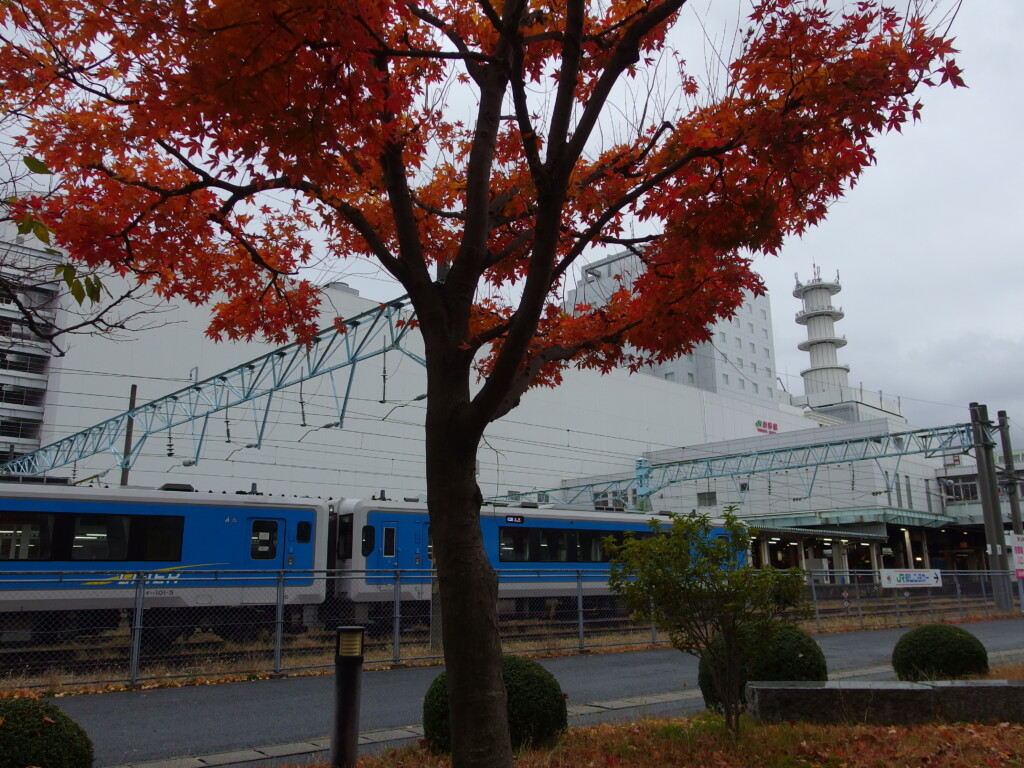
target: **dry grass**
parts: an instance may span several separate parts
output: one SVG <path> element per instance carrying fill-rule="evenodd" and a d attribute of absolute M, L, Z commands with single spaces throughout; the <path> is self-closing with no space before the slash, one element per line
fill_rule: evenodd
<path fill-rule="evenodd" d="M 1024 680 L 1024 663 L 1019 663 L 1015 664 L 1003 665 L 992 668 L 987 676 L 988 679 L 1005 680 Z"/>
<path fill-rule="evenodd" d="M 904 727 L 856 726 L 824 726 L 799 723 L 773 725 L 745 724 L 739 741 L 726 732 L 719 718 L 705 715 L 683 719 L 652 719 L 623 724 L 606 724 L 572 729 L 552 748 L 521 752 L 515 761 L 518 768 L 649 768 L 656 766 L 696 768 L 881 768 L 915 766 L 922 768 L 1010 768 L 1024 765 L 1024 726 L 1005 724 L 980 725 L 966 724 Z M 431 755 L 421 748 L 411 747 L 360 760 L 360 768 L 449 768 L 450 758 Z"/>

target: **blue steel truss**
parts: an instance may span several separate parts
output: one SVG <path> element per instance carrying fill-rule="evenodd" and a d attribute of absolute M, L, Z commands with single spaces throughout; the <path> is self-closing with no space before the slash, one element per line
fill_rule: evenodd
<path fill-rule="evenodd" d="M 690 459 L 652 465 L 647 459 L 639 459 L 633 476 L 518 494 L 514 497 L 502 496 L 487 499 L 496 502 L 527 502 L 587 505 L 600 508 L 643 509 L 651 495 L 673 484 L 694 480 L 729 477 L 734 479 L 749 475 L 805 468 L 812 470 L 804 482 L 809 496 L 819 467 L 856 461 L 896 459 L 896 470 L 903 456 L 914 454 L 930 456 L 968 453 L 975 445 L 971 424 L 958 424 L 950 426 L 832 441 L 787 448 L 779 448 Z M 986 438 L 994 439 L 990 432 Z"/>
<path fill-rule="evenodd" d="M 309 345 L 295 343 L 281 347 L 253 360 L 123 413 L 94 426 L 0 465 L 0 473 L 36 475 L 99 453 L 108 452 L 115 456 L 120 467 L 129 469 L 139 456 L 147 436 L 192 422 L 194 460 L 198 461 L 210 416 L 227 408 L 250 403 L 258 424 L 257 446 L 262 442 L 273 397 L 276 392 L 304 381 L 347 368 L 347 380 L 342 394 L 334 387 L 339 426 L 343 426 L 356 366 L 362 361 L 395 349 L 424 366 L 423 358 L 405 348 L 404 343 L 413 326 L 413 312 L 408 297 L 401 297 L 345 321 L 343 331 L 332 327 L 321 330 Z M 122 449 L 128 425 L 132 424 L 134 442 L 127 456 Z M 263 399 L 263 412 L 259 414 L 259 401 Z"/>

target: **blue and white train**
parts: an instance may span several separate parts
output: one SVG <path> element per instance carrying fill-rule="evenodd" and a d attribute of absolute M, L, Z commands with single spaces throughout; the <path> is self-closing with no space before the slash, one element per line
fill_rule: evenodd
<path fill-rule="evenodd" d="M 395 599 L 402 600 L 402 616 L 425 615 L 423 607 L 431 598 L 432 541 L 425 504 L 371 500 L 331 500 L 159 490 L 105 489 L 0 483 L 0 644 L 90 634 L 117 627 L 143 598 L 148 637 L 166 640 L 198 629 L 238 638 L 274 619 L 280 608 L 290 631 L 337 621 L 371 622 L 392 614 Z M 493 566 L 504 574 L 500 587 L 501 611 L 523 611 L 529 603 L 585 594 L 607 595 L 607 559 L 602 542 L 608 537 L 651 530 L 644 515 L 575 509 L 486 506 L 480 519 L 485 546 Z"/>

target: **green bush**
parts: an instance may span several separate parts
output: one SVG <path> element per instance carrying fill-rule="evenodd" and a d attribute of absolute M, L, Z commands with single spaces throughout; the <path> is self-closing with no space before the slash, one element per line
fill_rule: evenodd
<path fill-rule="evenodd" d="M 513 748 L 542 745 L 551 742 L 568 727 L 566 700 L 560 686 L 554 676 L 538 663 L 525 657 L 504 656 L 502 660 L 502 675 L 506 686 L 508 723 Z M 423 723 L 425 740 L 429 749 L 435 752 L 448 752 L 451 748 L 447 683 L 443 671 L 433 682 L 425 695 L 423 709 Z"/>
<path fill-rule="evenodd" d="M 892 666 L 900 680 L 909 681 L 954 679 L 967 676 L 987 674 L 989 668 L 987 651 L 983 645 L 974 635 L 958 626 L 942 624 L 934 624 L 916 627 L 903 635 L 895 645 L 892 656 Z"/>
<path fill-rule="evenodd" d="M 41 768 L 91 768 L 94 759 L 92 742 L 80 726 L 54 705 L 31 698 L 18 698 L 0 699 L 0 768 L 25 768 L 32 765 Z"/>
<path fill-rule="evenodd" d="M 744 630 L 746 637 L 744 642 L 755 647 L 756 653 L 740 664 L 740 700 L 745 703 L 744 687 L 748 681 L 824 681 L 828 680 L 826 660 L 820 646 L 807 632 L 792 624 L 780 624 L 759 644 L 750 637 L 753 630 Z M 701 656 L 698 670 L 698 683 L 707 708 L 716 711 L 721 711 L 721 702 L 713 681 L 707 659 Z M 724 651 L 721 636 L 716 636 L 711 643 L 716 654 Z"/>

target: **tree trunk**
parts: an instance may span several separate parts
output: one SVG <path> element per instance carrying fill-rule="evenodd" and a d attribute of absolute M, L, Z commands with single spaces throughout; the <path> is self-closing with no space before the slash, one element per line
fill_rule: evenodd
<path fill-rule="evenodd" d="M 484 550 L 479 520 L 482 496 L 476 481 L 476 456 L 480 435 L 474 430 L 461 425 L 457 416 L 464 399 L 450 389 L 438 387 L 429 392 L 426 434 L 426 461 L 428 501 L 441 604 L 442 630 L 450 707 L 453 768 L 512 768 L 512 754 L 507 723 L 506 693 L 501 675 L 501 645 L 497 622 L 497 579 Z"/>

